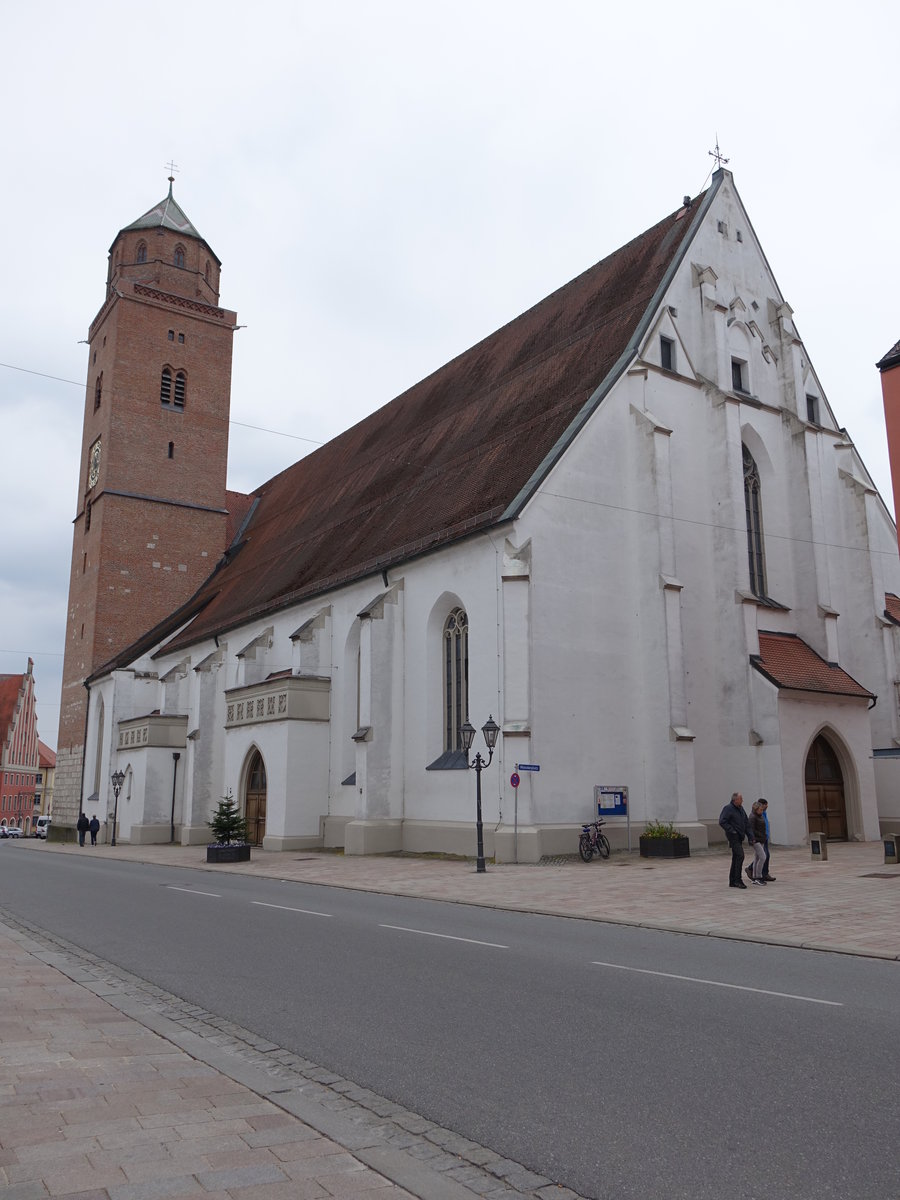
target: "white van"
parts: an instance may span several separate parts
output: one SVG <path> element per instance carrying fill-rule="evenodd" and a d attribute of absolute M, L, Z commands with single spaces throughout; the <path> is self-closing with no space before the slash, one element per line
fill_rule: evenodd
<path fill-rule="evenodd" d="M 48 835 L 48 831 L 52 820 L 50 816 L 39 816 L 34 826 L 33 833 L 35 837 L 46 839 Z"/>

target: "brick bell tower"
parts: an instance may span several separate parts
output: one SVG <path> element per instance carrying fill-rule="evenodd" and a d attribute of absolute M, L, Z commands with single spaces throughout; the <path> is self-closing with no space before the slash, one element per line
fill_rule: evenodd
<path fill-rule="evenodd" d="M 117 235 L 110 249 L 106 297 L 89 330 L 89 357 L 69 593 L 54 802 L 54 828 L 73 826 L 85 801 L 94 793 L 105 794 L 105 780 L 88 779 L 84 768 L 87 695 L 82 681 L 192 596 L 223 555 L 226 535 L 226 478 L 233 338 L 237 313 L 219 307 L 220 261 L 174 200 L 170 176 L 168 196 Z"/>

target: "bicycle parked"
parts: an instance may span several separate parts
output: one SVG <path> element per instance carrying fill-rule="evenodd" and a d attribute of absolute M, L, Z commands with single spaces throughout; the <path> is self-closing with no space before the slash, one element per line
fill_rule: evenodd
<path fill-rule="evenodd" d="M 579 853 L 584 862 L 590 862 L 595 853 L 604 858 L 608 858 L 610 854 L 610 843 L 601 828 L 605 822 L 602 818 L 582 825 L 582 832 L 579 838 Z"/>

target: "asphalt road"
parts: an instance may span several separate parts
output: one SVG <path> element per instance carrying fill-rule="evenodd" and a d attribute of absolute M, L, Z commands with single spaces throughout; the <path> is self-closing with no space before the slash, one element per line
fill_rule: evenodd
<path fill-rule="evenodd" d="M 16 853 L 15 843 L 0 844 L 0 907 L 590 1197 L 738 1200 L 760 1197 L 886 1199 L 900 1197 L 900 1166 L 896 1146 L 900 1101 L 900 967 L 892 963 L 222 874 L 122 863 L 85 852 L 84 857 Z"/>

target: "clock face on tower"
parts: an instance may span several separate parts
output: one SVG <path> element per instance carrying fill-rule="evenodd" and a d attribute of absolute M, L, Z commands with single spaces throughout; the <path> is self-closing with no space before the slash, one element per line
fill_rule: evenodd
<path fill-rule="evenodd" d="M 89 461 L 88 484 L 89 488 L 93 488 L 97 483 L 99 476 L 101 457 L 101 440 L 99 437 L 92 445 L 89 452 Z"/>

